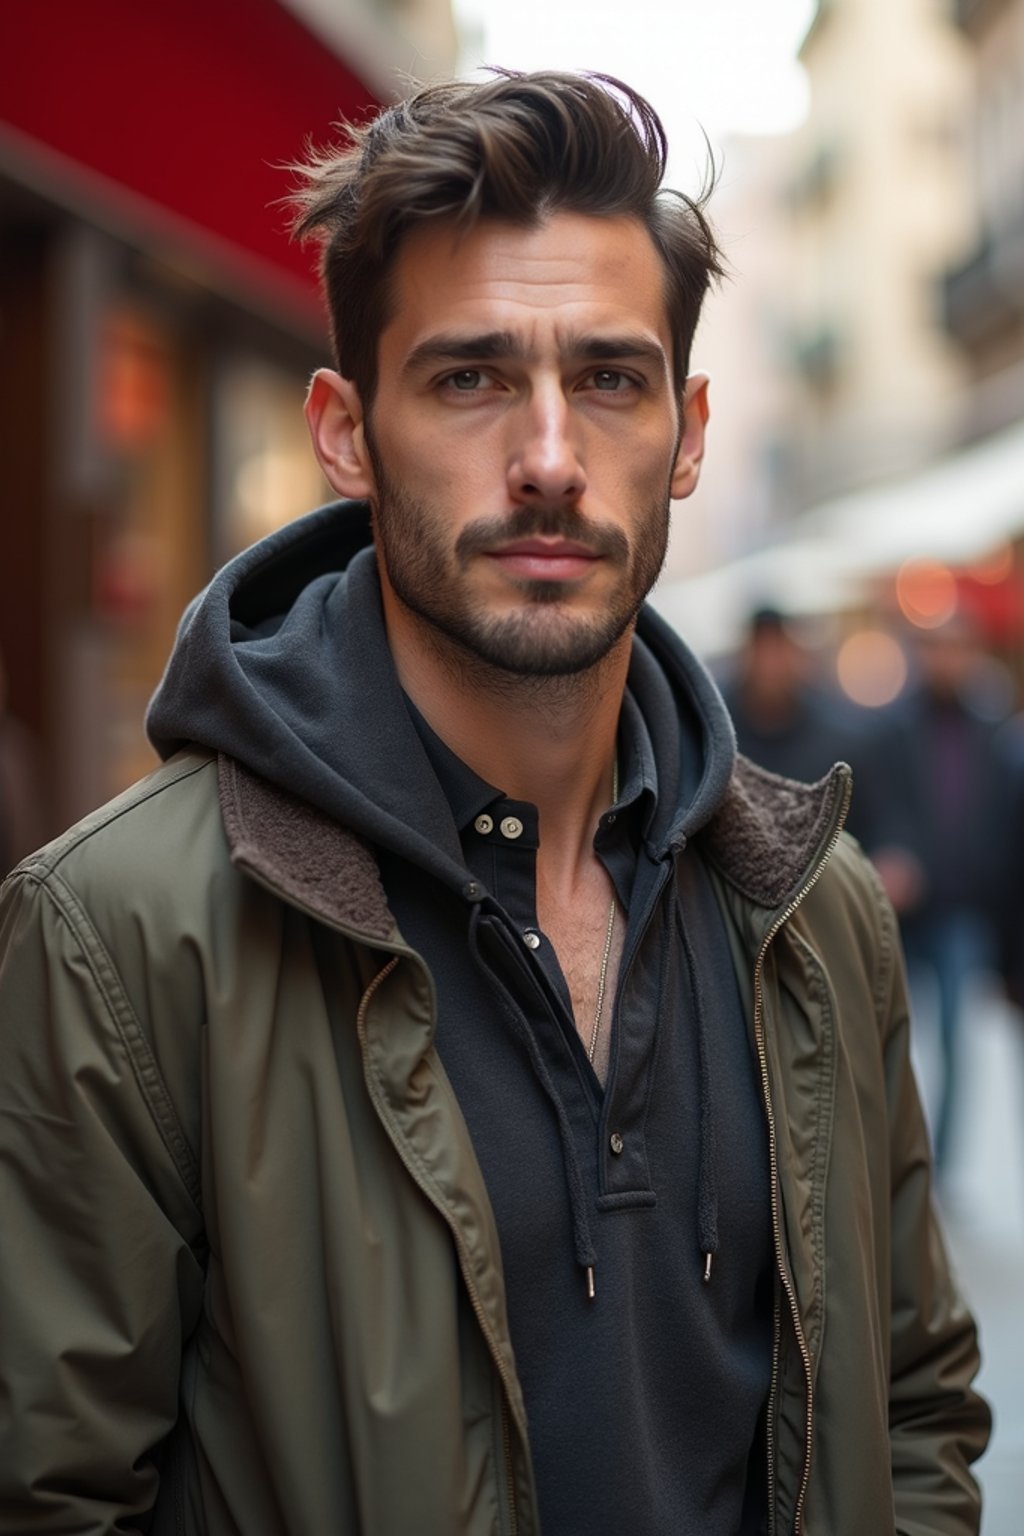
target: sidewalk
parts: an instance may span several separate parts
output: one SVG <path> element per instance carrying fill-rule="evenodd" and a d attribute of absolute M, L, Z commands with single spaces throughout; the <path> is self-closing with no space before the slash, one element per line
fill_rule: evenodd
<path fill-rule="evenodd" d="M 976 1470 L 986 1498 L 981 1536 L 1019 1536 L 1024 1528 L 1024 1022 L 990 993 L 979 992 L 975 1007 L 968 1012 L 962 1059 L 962 1094 L 952 1162 L 944 1200 L 946 1228 L 958 1274 L 979 1322 L 984 1364 L 978 1384 L 994 1408 L 995 1428 L 989 1451 Z M 919 1070 L 923 1082 L 928 1083 L 930 1062 L 926 1029 L 921 1029 Z"/>

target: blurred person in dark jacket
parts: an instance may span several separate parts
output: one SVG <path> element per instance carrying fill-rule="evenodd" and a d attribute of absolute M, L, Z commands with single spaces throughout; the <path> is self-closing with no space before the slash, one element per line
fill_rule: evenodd
<path fill-rule="evenodd" d="M 849 769 L 800 786 L 739 757 L 725 706 L 699 661 L 644 601 L 665 557 L 670 503 L 694 491 L 703 458 L 708 380 L 689 365 L 701 300 L 721 261 L 700 200 L 662 191 L 667 145 L 653 108 L 620 82 L 574 74 L 498 75 L 484 83 L 438 85 L 393 106 L 302 169 L 302 228 L 321 237 L 338 366 L 316 370 L 306 406 L 315 452 L 338 499 L 231 561 L 189 609 L 147 722 L 163 766 L 19 868 L 0 904 L 0 1534 L 138 1531 L 210 1536 L 764 1536 L 975 1536 L 981 1501 L 970 1468 L 988 1439 L 975 1327 L 952 1274 L 931 1200 L 928 1143 L 909 1060 L 909 1024 L 892 909 L 844 825 Z"/>
<path fill-rule="evenodd" d="M 937 1167 L 946 1168 L 954 1131 L 965 997 L 969 982 L 994 964 L 995 922 L 1004 881 L 1008 784 L 1005 759 L 996 746 L 1003 706 L 1000 694 L 990 688 L 990 672 L 975 623 L 959 612 L 941 626 L 916 633 L 911 681 L 897 700 L 882 713 L 886 747 L 883 755 L 889 789 L 889 825 L 879 862 L 900 868 L 899 894 L 890 886 L 899 915 L 917 1017 L 931 1012 L 936 1022 L 942 1074 L 931 1119 Z"/>
<path fill-rule="evenodd" d="M 812 782 L 827 774 L 836 762 L 847 762 L 853 770 L 853 789 L 846 827 L 869 852 L 885 837 L 885 784 L 879 769 L 879 733 L 875 714 L 854 705 L 823 684 L 814 656 L 795 631 L 794 621 L 776 606 L 762 605 L 751 613 L 743 645 L 720 686 L 736 730 L 738 749 L 768 770 L 795 781 Z"/>
<path fill-rule="evenodd" d="M 998 969 L 1007 996 L 1019 1013 L 1024 1013 L 1024 713 L 1016 713 L 1001 728 L 997 737 L 998 758 L 1005 781 L 1005 813 L 1000 822 L 1000 848 L 997 865 L 999 898 L 997 919 Z"/>

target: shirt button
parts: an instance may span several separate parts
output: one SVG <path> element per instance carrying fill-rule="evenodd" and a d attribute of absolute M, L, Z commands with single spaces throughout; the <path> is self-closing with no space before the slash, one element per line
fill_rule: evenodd
<path fill-rule="evenodd" d="M 535 951 L 540 947 L 541 939 L 539 935 L 536 931 L 528 929 L 524 932 L 523 936 L 524 942 L 531 951 Z"/>
<path fill-rule="evenodd" d="M 476 817 L 474 823 L 475 830 L 482 835 L 486 835 L 492 831 L 494 824 L 493 819 L 490 815 L 483 813 Z"/>
<path fill-rule="evenodd" d="M 617 813 L 613 811 L 606 814 L 605 818 L 605 824 L 608 826 L 614 825 L 617 819 Z"/>
<path fill-rule="evenodd" d="M 514 840 L 519 838 L 524 830 L 522 822 L 517 818 L 513 816 L 509 816 L 502 819 L 500 823 L 500 830 L 504 837 L 510 840 Z"/>
<path fill-rule="evenodd" d="M 610 1137 L 610 1148 L 612 1153 L 617 1156 L 623 1152 L 624 1148 L 624 1140 L 620 1133 L 615 1132 Z"/>

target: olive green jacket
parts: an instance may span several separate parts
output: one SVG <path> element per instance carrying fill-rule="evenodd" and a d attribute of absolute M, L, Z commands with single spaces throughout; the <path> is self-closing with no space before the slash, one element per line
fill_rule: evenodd
<path fill-rule="evenodd" d="M 523 1401 L 508 1333 L 498 1233 L 465 1123 L 434 1047 L 431 976 L 394 927 L 371 852 L 345 829 L 227 761 L 187 751 L 25 863 L 6 884 L 0 918 L 0 1534 L 150 1532 L 163 1536 L 536 1536 L 538 1527 Z M 739 762 L 726 802 L 701 838 L 727 918 L 758 1054 L 771 1166 L 778 1283 L 768 1435 L 771 1531 L 821 1536 L 964 1536 L 978 1529 L 978 1493 L 967 1466 L 985 1447 L 989 1412 L 969 1386 L 978 1363 L 974 1327 L 952 1282 L 930 1205 L 927 1142 L 908 1061 L 908 1025 L 893 918 L 858 850 L 838 831 L 849 787 L 843 767 L 809 791 Z"/>

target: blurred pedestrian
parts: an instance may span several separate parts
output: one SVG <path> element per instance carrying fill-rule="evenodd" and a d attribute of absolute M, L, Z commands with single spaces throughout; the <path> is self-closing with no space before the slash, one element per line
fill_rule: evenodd
<path fill-rule="evenodd" d="M 965 997 L 971 981 L 994 965 L 995 928 L 1006 839 L 1007 781 L 1005 763 L 997 748 L 1000 701 L 994 701 L 988 686 L 989 671 L 976 627 L 967 615 L 958 613 L 941 626 L 917 634 L 911 682 L 885 714 L 891 816 L 889 840 L 877 856 L 884 871 L 901 865 L 899 891 L 889 887 L 898 911 L 917 1018 L 935 1017 L 942 1072 L 931 1121 L 938 1169 L 946 1168 L 955 1127 Z"/>
<path fill-rule="evenodd" d="M 996 865 L 998 898 L 997 933 L 997 965 L 1007 996 L 1019 1013 L 1024 1014 L 1024 713 L 1016 713 L 998 732 L 996 743 L 998 758 L 1005 781 L 1005 814 L 999 818 L 1001 836 Z"/>
<path fill-rule="evenodd" d="M 930 1198 L 928 1145 L 913 1080 L 893 914 L 858 848 L 841 834 L 849 771 L 805 788 L 738 758 L 723 701 L 690 650 L 643 603 L 665 557 L 670 500 L 693 492 L 703 458 L 708 379 L 688 368 L 702 298 L 721 261 L 700 200 L 660 193 L 667 145 L 652 107 L 623 84 L 596 76 L 498 74 L 486 83 L 438 85 L 392 107 L 304 169 L 301 228 L 321 237 L 338 364 L 313 376 L 306 412 L 320 465 L 341 499 L 232 561 L 189 610 L 148 722 L 165 765 L 26 868 L 0 910 L 0 1531 L 201 1530 L 208 1536 L 497 1536 L 911 1532 L 971 1536 L 980 1512 L 970 1465 L 988 1440 L 974 1326 L 948 1266 Z"/>
<path fill-rule="evenodd" d="M 722 692 L 734 724 L 740 751 L 762 766 L 789 779 L 811 783 L 827 774 L 837 762 L 847 762 L 853 770 L 853 787 L 846 827 L 869 852 L 883 838 L 885 786 L 879 771 L 879 732 L 875 713 L 853 705 L 824 684 L 812 653 L 794 631 L 794 621 L 778 608 L 766 604 L 752 611 L 742 646 L 728 674 L 722 679 Z"/>

